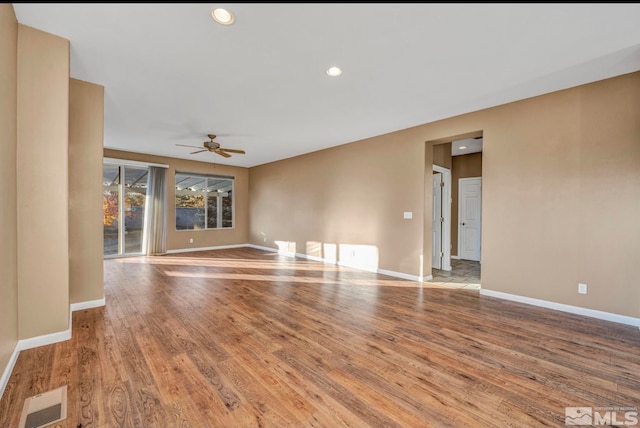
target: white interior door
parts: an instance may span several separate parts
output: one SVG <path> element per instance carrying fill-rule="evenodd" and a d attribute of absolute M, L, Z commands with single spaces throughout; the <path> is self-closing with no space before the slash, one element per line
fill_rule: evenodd
<path fill-rule="evenodd" d="M 459 249 L 459 258 L 468 260 L 480 261 L 481 257 L 481 191 L 482 185 L 481 178 L 467 178 L 459 179 Z"/>
<path fill-rule="evenodd" d="M 432 227 L 432 231 L 433 235 L 432 240 L 432 268 L 438 269 L 442 269 L 442 224 L 443 220 L 442 209 L 442 191 L 443 173 L 435 173 L 433 176 L 433 204 Z"/>

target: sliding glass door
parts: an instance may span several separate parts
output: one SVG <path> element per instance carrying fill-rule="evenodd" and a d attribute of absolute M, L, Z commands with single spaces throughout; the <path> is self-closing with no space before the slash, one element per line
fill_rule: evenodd
<path fill-rule="evenodd" d="M 113 164 L 104 164 L 103 169 L 104 255 L 111 256 L 131 255 L 142 254 L 142 242 L 144 223 L 144 216 L 148 171 L 148 167 L 137 167 Z"/>

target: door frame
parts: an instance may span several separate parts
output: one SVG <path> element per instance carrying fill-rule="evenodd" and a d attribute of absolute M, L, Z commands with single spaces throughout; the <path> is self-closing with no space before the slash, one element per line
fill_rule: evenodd
<path fill-rule="evenodd" d="M 458 258 L 460 258 L 461 248 L 461 242 L 460 223 L 462 216 L 462 202 L 461 204 L 462 199 L 461 184 L 463 180 L 478 179 L 480 180 L 481 187 L 480 196 L 480 202 L 481 206 L 479 216 L 480 214 L 480 221 L 479 246 L 479 262 L 481 265 L 482 257 L 482 227 L 483 223 L 482 218 L 482 175 L 477 177 L 467 177 L 458 179 L 458 232 L 457 236 L 458 240 Z"/>
<path fill-rule="evenodd" d="M 434 164 L 433 167 L 433 171 L 443 174 L 443 197 L 442 204 L 444 220 L 442 230 L 442 245 L 443 251 L 442 266 L 442 270 L 448 271 L 452 271 L 451 262 L 451 205 L 452 201 L 451 194 L 451 170 Z"/>

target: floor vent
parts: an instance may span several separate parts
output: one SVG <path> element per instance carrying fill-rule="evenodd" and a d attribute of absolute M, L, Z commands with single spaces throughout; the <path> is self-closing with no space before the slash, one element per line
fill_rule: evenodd
<path fill-rule="evenodd" d="M 23 408 L 18 428 L 41 428 L 59 421 L 66 419 L 67 399 L 67 387 L 66 385 L 57 389 L 40 394 L 26 399 Z"/>

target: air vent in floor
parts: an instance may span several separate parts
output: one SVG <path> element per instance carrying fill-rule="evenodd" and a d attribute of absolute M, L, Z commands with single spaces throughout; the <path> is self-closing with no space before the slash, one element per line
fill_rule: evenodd
<path fill-rule="evenodd" d="M 27 398 L 25 401 L 19 425 L 18 428 L 40 428 L 65 419 L 67 406 L 67 386 L 65 386 Z"/>

